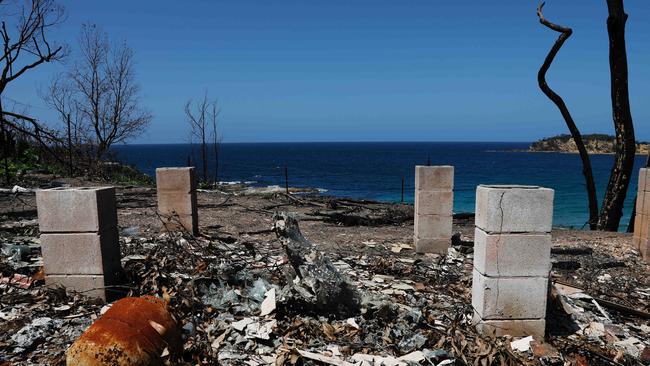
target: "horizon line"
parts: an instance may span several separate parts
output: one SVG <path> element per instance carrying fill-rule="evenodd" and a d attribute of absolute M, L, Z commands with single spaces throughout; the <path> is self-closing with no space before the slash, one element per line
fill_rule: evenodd
<path fill-rule="evenodd" d="M 357 144 L 361 143 L 365 144 L 378 143 L 496 143 L 500 144 L 505 143 L 525 143 L 529 144 L 535 141 L 459 141 L 416 141 L 418 140 L 410 141 L 381 141 L 376 141 L 243 141 L 219 142 L 220 145 L 227 144 L 312 144 L 310 143 L 319 144 L 325 144 L 344 143 Z M 199 145 L 202 143 L 178 142 L 152 142 L 148 143 L 125 143 L 115 144 L 112 146 L 143 145 L 188 145 L 192 144 Z M 206 142 L 207 145 L 212 145 L 214 142 Z"/>

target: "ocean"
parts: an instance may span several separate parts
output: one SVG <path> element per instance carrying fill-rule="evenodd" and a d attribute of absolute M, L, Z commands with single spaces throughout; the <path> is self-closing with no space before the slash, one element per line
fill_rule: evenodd
<path fill-rule="evenodd" d="M 286 165 L 290 187 L 319 188 L 325 195 L 394 202 L 401 200 L 403 178 L 405 188 L 404 201 L 412 203 L 414 198 L 414 165 L 451 165 L 455 166 L 454 212 L 474 212 L 475 191 L 477 184 L 520 184 L 537 185 L 555 189 L 554 226 L 560 227 L 583 228 L 588 218 L 587 201 L 579 156 L 575 154 L 516 152 L 506 150 L 527 149 L 530 143 L 418 142 L 369 142 L 365 143 L 225 143 L 220 145 L 219 166 L 219 180 L 225 182 L 247 182 L 254 186 L 284 186 Z M 119 160 L 132 165 L 154 177 L 156 167 L 175 166 L 186 166 L 188 157 L 192 155 L 192 146 L 188 144 L 116 145 L 113 150 Z M 600 201 L 603 197 L 613 160 L 612 155 L 594 155 L 591 157 Z M 644 166 L 646 157 L 638 155 L 635 162 L 635 168 L 624 209 L 625 216 L 621 222 L 621 231 L 627 227 L 636 191 L 638 169 Z M 209 171 L 215 165 L 210 151 Z M 199 157 L 198 146 L 193 145 L 194 156 Z"/>

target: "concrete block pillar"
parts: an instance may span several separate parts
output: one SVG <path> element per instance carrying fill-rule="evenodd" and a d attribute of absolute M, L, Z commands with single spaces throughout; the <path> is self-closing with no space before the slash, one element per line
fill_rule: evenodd
<path fill-rule="evenodd" d="M 554 190 L 533 186 L 513 186 L 481 185 L 477 187 L 476 197 L 474 259 L 472 294 L 472 304 L 474 311 L 474 322 L 481 333 L 488 336 L 523 336 L 532 335 L 540 338 L 544 338 L 546 306 L 550 268 L 551 234 Z"/>
<path fill-rule="evenodd" d="M 163 220 L 163 224 L 166 229 L 172 231 L 183 229 L 195 235 L 198 235 L 198 220 L 196 188 L 197 184 L 194 167 L 173 167 L 171 168 L 156 168 L 156 175 L 157 194 L 158 204 L 158 212 Z"/>
<path fill-rule="evenodd" d="M 639 176 L 636 206 L 636 212 L 634 224 L 633 245 L 641 254 L 645 261 L 650 262 L 650 245 L 649 238 L 650 216 L 650 169 L 645 168 L 641 168 L 639 172 Z"/>
<path fill-rule="evenodd" d="M 119 284 L 122 272 L 120 257 L 115 191 L 113 187 L 93 188 L 56 188 L 36 191 L 36 199 L 46 286 L 61 285 L 91 297 L 96 297 L 110 301 L 120 296 L 122 291 L 111 287 Z"/>
<path fill-rule="evenodd" d="M 414 228 L 414 238 L 416 253 L 446 253 L 451 244 L 452 228 L 454 166 L 416 166 L 415 173 L 415 205 Z"/>

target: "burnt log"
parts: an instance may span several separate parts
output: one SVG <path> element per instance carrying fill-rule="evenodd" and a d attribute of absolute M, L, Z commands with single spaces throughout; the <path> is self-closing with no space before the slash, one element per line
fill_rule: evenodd
<path fill-rule="evenodd" d="M 284 212 L 274 214 L 274 230 L 278 238 L 282 241 L 290 263 L 300 280 L 300 284 L 294 284 L 301 287 L 296 292 L 322 315 L 344 319 L 359 313 L 360 303 L 360 297 L 356 289 L 345 275 L 340 273 L 327 257 L 313 244 L 304 237 L 299 228 L 298 221 L 292 216 Z"/>
<path fill-rule="evenodd" d="M 325 210 L 315 210 L 307 215 L 321 218 L 325 222 L 345 226 L 376 226 L 399 225 L 413 221 L 413 205 L 397 205 L 388 205 L 372 208 L 361 206 L 352 206 L 347 209 Z M 339 203 L 338 206 L 344 206 Z"/>
<path fill-rule="evenodd" d="M 555 247 L 551 248 L 551 254 L 562 255 L 590 255 L 593 253 L 593 249 L 589 247 Z"/>

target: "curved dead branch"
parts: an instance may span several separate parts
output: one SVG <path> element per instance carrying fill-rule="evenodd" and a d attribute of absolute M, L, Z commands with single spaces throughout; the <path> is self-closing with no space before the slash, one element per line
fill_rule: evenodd
<path fill-rule="evenodd" d="M 549 87 L 546 78 L 546 74 L 550 67 L 555 57 L 565 42 L 572 34 L 572 29 L 548 21 L 543 15 L 542 10 L 545 3 L 541 3 L 537 9 L 537 13 L 540 23 L 552 30 L 560 33 L 558 38 L 550 50 L 538 72 L 538 83 L 541 90 L 557 107 L 560 111 L 571 134 L 578 150 L 582 162 L 588 198 L 589 212 L 589 225 L 591 229 L 596 229 L 598 221 L 598 205 L 595 184 L 589 156 L 584 144 L 582 136 L 573 119 L 563 99 Z"/>

